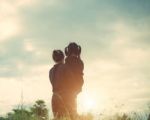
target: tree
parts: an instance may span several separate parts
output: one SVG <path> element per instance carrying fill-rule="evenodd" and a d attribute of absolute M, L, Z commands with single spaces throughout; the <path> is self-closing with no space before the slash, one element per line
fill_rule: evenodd
<path fill-rule="evenodd" d="M 148 118 L 147 120 L 150 120 L 150 115 L 149 113 Z"/>
<path fill-rule="evenodd" d="M 32 120 L 31 112 L 23 108 L 21 109 L 16 108 L 18 109 L 13 109 L 13 112 L 7 114 L 7 116 L 5 120 Z"/>
<path fill-rule="evenodd" d="M 37 119 L 38 120 L 48 120 L 48 109 L 47 109 L 44 101 L 42 100 L 37 100 L 33 106 L 32 108 L 31 106 L 31 110 L 33 117 Z"/>
<path fill-rule="evenodd" d="M 0 117 L 0 120 L 7 120 L 3 117 Z"/>
<path fill-rule="evenodd" d="M 30 112 L 27 110 L 23 108 L 21 109 L 13 109 L 14 113 L 13 116 L 13 120 L 30 120 L 31 118 L 31 112 Z"/>
<path fill-rule="evenodd" d="M 1 117 L 0 115 L 0 120 L 48 120 L 48 109 L 47 109 L 44 101 L 42 100 L 37 100 L 33 106 L 31 108 L 27 109 L 24 107 L 23 106 L 23 105 L 20 107 L 13 109 L 12 112 L 9 112 L 6 117 Z"/>
<path fill-rule="evenodd" d="M 12 120 L 13 114 L 14 113 L 11 112 L 7 113 L 6 120 Z"/>

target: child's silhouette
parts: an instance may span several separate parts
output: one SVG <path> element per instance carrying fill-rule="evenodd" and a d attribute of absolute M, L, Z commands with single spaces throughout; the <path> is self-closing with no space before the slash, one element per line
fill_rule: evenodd
<path fill-rule="evenodd" d="M 52 57 L 53 57 L 54 62 L 56 63 L 51 69 L 49 73 L 50 83 L 51 81 L 53 94 L 52 99 L 52 111 L 54 115 L 55 118 L 59 118 L 63 116 L 64 116 L 66 110 L 63 99 L 61 95 L 61 94 L 63 90 L 62 82 L 60 78 L 59 71 L 64 64 L 64 55 L 62 51 L 60 50 L 54 50 L 53 53 Z"/>

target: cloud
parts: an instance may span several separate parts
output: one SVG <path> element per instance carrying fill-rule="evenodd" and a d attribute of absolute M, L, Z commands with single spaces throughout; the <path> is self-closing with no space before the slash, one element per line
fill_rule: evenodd
<path fill-rule="evenodd" d="M 30 67 L 28 72 L 24 73 L 26 75 L 20 74 L 19 76 L 15 76 L 10 78 L 0 76 L 0 89 L 1 87 L 0 93 L 3 98 L 0 102 L 0 109 L 1 107 L 0 113 L 3 114 L 9 111 L 15 106 L 21 104 L 21 95 L 23 91 L 23 101 L 25 105 L 31 103 L 35 102 L 38 99 L 43 99 L 49 104 L 50 104 L 51 92 L 51 87 L 48 76 L 49 66 L 47 65 L 39 65 L 35 66 L 32 66 Z M 21 71 L 23 69 L 21 64 L 18 63 L 20 68 Z"/>
<path fill-rule="evenodd" d="M 107 102 L 113 98 L 119 101 L 130 98 L 129 102 L 135 100 L 139 102 L 144 95 L 144 99 L 149 99 L 149 87 L 150 85 L 149 80 L 150 76 L 149 74 L 150 68 L 149 64 L 150 56 L 149 42 L 150 30 L 149 15 L 147 14 L 148 8 L 146 4 L 149 1 L 143 2 L 140 8 L 140 4 L 136 3 L 137 6 L 134 6 L 135 1 L 125 3 L 120 1 L 99 1 L 95 0 L 73 1 L 63 0 L 65 1 L 53 0 L 48 0 L 44 2 L 41 0 L 21 0 L 8 1 L 2 0 L 0 6 L 0 26 L 2 26 L 0 30 L 0 39 L 1 43 L 0 52 L 0 71 L 1 93 L 2 95 L 7 94 L 1 102 L 0 106 L 5 109 L 6 107 L 14 105 L 19 102 L 20 98 L 21 87 L 23 87 L 25 103 L 28 103 L 40 97 L 48 101 L 51 87 L 49 86 L 48 73 L 50 67 L 52 67 L 53 62 L 51 58 L 52 50 L 58 48 L 64 50 L 64 48 L 70 41 L 74 41 L 78 43 L 82 46 L 82 56 L 85 66 L 85 83 L 83 91 L 84 93 L 87 89 L 92 93 L 101 94 Z M 14 94 L 17 96 L 10 102 L 11 98 L 10 94 Z M 147 9 L 142 9 L 144 5 Z M 140 11 L 140 15 L 136 14 Z M 19 83 L 23 82 L 23 86 Z M 101 95 L 97 100 L 101 99 Z M 32 92 L 35 96 L 31 95 Z M 125 4 L 126 7 L 122 6 Z M 12 103 L 8 105 L 7 103 Z M 132 12 L 128 11 L 132 10 Z"/>
<path fill-rule="evenodd" d="M 26 7 L 28 8 L 33 6 L 37 4 L 39 1 L 32 0 L 28 1 L 30 0 L 25 0 L 19 1 L 21 0 L 16 0 L 10 1 L 12 0 L 4 1 L 6 0 L 1 0 L 0 7 L 1 8 L 0 11 L 1 15 L 0 16 L 0 27 L 1 25 L 0 31 L 1 35 L 0 33 L 0 42 L 7 40 L 12 37 L 16 36 L 22 33 L 24 25 L 23 27 L 22 23 L 22 19 L 20 15 L 20 11 L 24 8 Z"/>
<path fill-rule="evenodd" d="M 108 29 L 110 30 L 113 35 L 113 37 L 109 37 L 110 40 L 106 39 L 104 39 L 109 41 L 109 43 L 105 45 L 107 45 L 107 47 L 103 47 L 103 49 L 98 48 L 94 47 L 94 51 L 99 50 L 98 52 L 93 53 L 93 56 L 96 56 L 90 63 L 86 63 L 88 70 L 86 68 L 85 74 L 85 78 L 88 82 L 89 83 L 88 87 L 92 91 L 103 91 L 108 98 L 108 99 L 110 103 L 112 98 L 116 101 L 123 103 L 130 104 L 132 104 L 134 100 L 138 101 L 139 106 L 140 105 L 147 104 L 148 101 L 150 96 L 149 87 L 150 86 L 149 79 L 149 75 L 147 71 L 149 71 L 150 69 L 149 63 L 150 57 L 149 52 L 150 54 L 150 50 L 148 47 L 149 45 L 147 41 L 139 41 L 137 38 L 141 37 L 146 36 L 148 37 L 149 33 L 147 33 L 147 29 L 149 29 L 145 26 L 135 25 L 132 24 L 127 20 L 118 19 L 118 21 L 112 23 Z M 144 99 L 140 99 L 143 97 L 144 95 Z M 144 20 L 147 21 L 147 18 Z M 106 43 L 108 42 L 104 42 L 102 43 Z M 108 34 L 109 36 L 109 31 Z M 95 72 L 92 71 L 94 70 Z"/>
<path fill-rule="evenodd" d="M 1 8 L 0 11 L 1 12 L 0 19 L 0 27 L 1 25 L 0 31 L 1 35 L 0 36 L 0 41 L 3 41 L 13 36 L 18 34 L 20 32 L 21 28 L 20 21 L 17 15 L 17 10 L 14 6 L 13 8 L 12 5 L 5 1 L 1 1 L 0 8 Z"/>

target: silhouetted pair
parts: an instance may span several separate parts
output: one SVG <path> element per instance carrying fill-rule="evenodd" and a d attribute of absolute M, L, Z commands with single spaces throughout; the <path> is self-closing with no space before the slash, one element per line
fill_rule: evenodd
<path fill-rule="evenodd" d="M 81 92 L 84 81 L 83 78 L 83 73 L 84 65 L 80 57 L 81 51 L 81 47 L 75 43 L 70 43 L 65 49 L 65 56 L 64 53 L 60 50 L 54 50 L 53 53 L 52 57 L 56 64 L 52 67 L 49 73 L 50 83 L 51 81 L 53 91 L 52 100 L 52 110 L 55 118 L 68 117 L 69 117 L 72 119 L 74 119 L 77 115 L 77 105 L 76 101 L 77 95 Z"/>

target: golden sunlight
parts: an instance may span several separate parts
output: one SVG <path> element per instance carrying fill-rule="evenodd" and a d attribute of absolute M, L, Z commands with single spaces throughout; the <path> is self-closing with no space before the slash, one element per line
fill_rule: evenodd
<path fill-rule="evenodd" d="M 90 95 L 84 93 L 80 95 L 79 94 L 78 101 L 78 105 L 79 107 L 78 108 L 79 112 L 86 112 L 93 111 L 96 107 L 97 106 L 96 103 L 97 105 L 96 100 L 92 95 L 88 94 Z"/>
<path fill-rule="evenodd" d="M 17 22 L 17 20 L 13 19 L 9 20 L 7 20 L 1 21 L 0 25 L 2 29 L 0 30 L 1 34 L 0 39 L 1 37 L 1 40 L 8 38 L 11 36 L 12 36 L 18 33 L 20 29 L 19 27 L 20 27 Z"/>
<path fill-rule="evenodd" d="M 90 97 L 88 98 L 89 97 L 85 98 L 84 102 L 85 100 L 84 105 L 84 106 L 87 110 L 92 109 L 95 107 L 95 101 L 91 98 Z"/>

